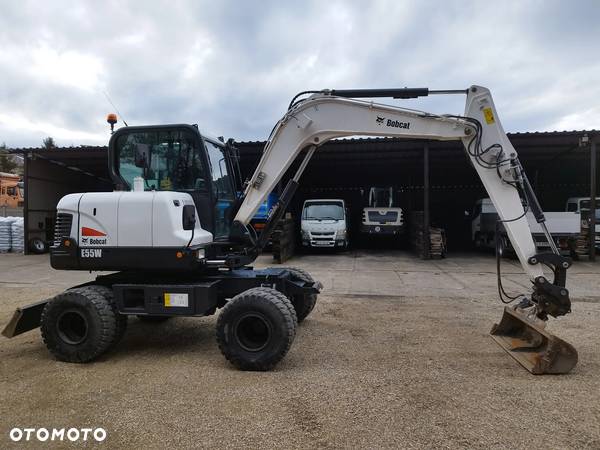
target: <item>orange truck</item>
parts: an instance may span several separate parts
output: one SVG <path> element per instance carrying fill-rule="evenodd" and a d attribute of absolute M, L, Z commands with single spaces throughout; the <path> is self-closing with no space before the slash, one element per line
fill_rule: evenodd
<path fill-rule="evenodd" d="M 24 203 L 23 195 L 20 180 L 20 176 L 10 173 L 0 172 L 0 207 L 4 207 L 4 206 L 12 208 L 22 207 Z"/>

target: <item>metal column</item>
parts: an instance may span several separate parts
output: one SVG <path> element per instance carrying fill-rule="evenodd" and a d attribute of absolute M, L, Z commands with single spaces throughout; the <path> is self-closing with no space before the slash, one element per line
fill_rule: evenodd
<path fill-rule="evenodd" d="M 424 250 L 424 259 L 431 259 L 430 246 L 430 206 L 429 191 L 430 187 L 429 182 L 429 145 L 427 141 L 423 148 L 424 192 L 423 220 L 424 234 L 423 239 L 426 244 Z"/>
<path fill-rule="evenodd" d="M 589 245 L 589 261 L 595 261 L 595 257 L 596 219 L 596 145 L 597 137 L 595 136 L 591 139 L 590 154 L 590 212 Z"/>
<path fill-rule="evenodd" d="M 24 159 L 24 177 L 23 175 L 24 183 L 24 201 L 23 208 L 24 230 L 23 243 L 24 241 L 24 254 L 30 254 L 28 242 L 29 242 L 29 196 L 30 190 L 29 186 L 30 154 L 32 159 L 33 156 L 29 153 L 23 153 Z"/>

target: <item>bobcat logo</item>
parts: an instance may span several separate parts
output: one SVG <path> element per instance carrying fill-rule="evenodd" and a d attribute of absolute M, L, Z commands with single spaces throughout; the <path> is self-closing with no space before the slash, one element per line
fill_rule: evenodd
<path fill-rule="evenodd" d="M 385 119 L 384 117 L 377 116 L 377 117 L 376 121 L 378 125 L 382 125 Z"/>

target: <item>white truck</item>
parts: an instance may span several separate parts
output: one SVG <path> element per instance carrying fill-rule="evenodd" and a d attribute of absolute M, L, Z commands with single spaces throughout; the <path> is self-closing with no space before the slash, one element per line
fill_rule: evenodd
<path fill-rule="evenodd" d="M 343 249 L 347 249 L 349 244 L 348 235 L 348 227 L 346 210 L 344 200 L 340 199 L 309 199 L 304 202 L 301 220 L 302 245 L 306 247 L 326 247 Z"/>
<path fill-rule="evenodd" d="M 403 209 L 394 205 L 394 192 L 392 187 L 386 188 L 371 187 L 367 199 L 367 207 L 363 208 L 361 227 L 361 233 L 365 234 L 388 235 L 400 235 L 404 232 Z"/>
<path fill-rule="evenodd" d="M 496 223 L 499 218 L 490 198 L 485 198 L 477 201 L 473 210 L 471 226 L 472 240 L 476 248 L 495 248 Z M 561 251 L 561 253 L 572 254 L 574 250 L 575 241 L 581 230 L 580 214 L 575 212 L 544 212 L 546 219 L 546 225 L 553 237 L 557 246 Z M 543 230 L 536 220 L 532 212 L 527 212 L 526 217 L 534 240 L 539 250 L 548 249 L 550 245 L 545 239 Z M 504 226 L 500 223 L 500 237 L 505 248 L 510 249 L 510 243 Z"/>

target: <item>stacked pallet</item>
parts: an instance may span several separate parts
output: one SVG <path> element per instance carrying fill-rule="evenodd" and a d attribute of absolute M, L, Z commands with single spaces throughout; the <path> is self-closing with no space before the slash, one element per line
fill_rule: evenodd
<path fill-rule="evenodd" d="M 271 237 L 273 258 L 277 263 L 283 263 L 289 259 L 294 255 L 296 238 L 294 221 L 290 213 L 287 213 L 286 216 L 279 221 L 274 230 Z"/>
<path fill-rule="evenodd" d="M 575 241 L 575 252 L 577 256 L 589 256 L 589 224 L 588 220 L 581 220 L 581 230 Z"/>
<path fill-rule="evenodd" d="M 427 242 L 427 236 L 425 232 L 424 221 L 424 216 L 422 211 L 414 211 L 411 215 L 409 236 L 411 247 L 421 259 L 432 258 L 445 258 L 447 250 L 445 230 L 437 227 L 429 227 L 429 239 Z"/>

